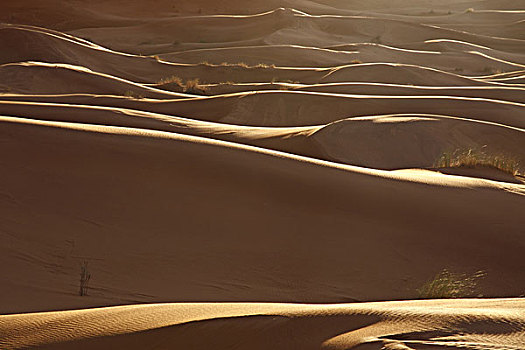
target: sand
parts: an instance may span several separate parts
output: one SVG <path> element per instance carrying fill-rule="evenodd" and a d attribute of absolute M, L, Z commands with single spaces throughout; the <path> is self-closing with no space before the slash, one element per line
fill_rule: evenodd
<path fill-rule="evenodd" d="M 389 350 L 457 348 L 525 350 L 525 220 L 525 8 L 518 1 L 380 0 L 361 2 L 336 0 L 178 1 L 7 0 L 0 3 L 0 241 L 0 349 L 384 349 Z M 464 281 L 457 294 L 434 296 L 423 293 L 423 286 L 445 269 Z M 79 296 L 81 265 L 86 263 L 91 276 L 86 295 Z M 467 288 L 469 277 L 482 271 L 474 286 Z"/>

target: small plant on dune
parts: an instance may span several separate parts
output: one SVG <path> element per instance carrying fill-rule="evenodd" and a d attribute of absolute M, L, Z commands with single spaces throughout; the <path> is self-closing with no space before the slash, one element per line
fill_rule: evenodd
<path fill-rule="evenodd" d="M 227 64 L 228 66 L 232 66 L 244 68 L 249 68 L 249 65 L 243 62 L 239 62 L 237 63 L 231 64 Z"/>
<path fill-rule="evenodd" d="M 84 261 L 81 263 L 80 272 L 80 285 L 79 294 L 80 296 L 84 296 L 88 295 L 88 288 L 89 282 L 91 278 L 91 275 L 88 269 L 88 261 Z"/>
<path fill-rule="evenodd" d="M 275 68 L 277 67 L 273 64 L 269 64 L 261 63 L 254 65 L 250 65 L 244 62 L 231 63 L 227 62 L 223 62 L 218 65 L 218 66 L 225 67 L 239 67 L 248 69 L 251 68 L 266 68 L 266 69 L 271 68 Z M 201 62 L 201 64 L 205 64 L 210 65 L 212 65 L 206 62 L 206 63 Z"/>
<path fill-rule="evenodd" d="M 165 86 L 169 85 L 173 85 L 178 88 L 181 88 L 185 92 L 196 94 L 203 94 L 207 91 L 207 87 L 201 84 L 198 78 L 190 79 L 185 82 L 180 78 L 176 76 L 171 76 L 162 79 L 157 82 L 157 85 Z"/>
<path fill-rule="evenodd" d="M 484 73 L 490 75 L 497 75 L 503 73 L 502 70 L 492 67 L 486 66 L 488 67 L 483 67 L 485 68 L 481 71 Z"/>
<path fill-rule="evenodd" d="M 508 156 L 489 154 L 471 149 L 466 150 L 457 150 L 453 152 L 444 152 L 435 163 L 436 168 L 472 167 L 479 166 L 494 168 L 514 176 L 518 175 L 520 170 L 520 165 L 518 161 Z"/>
<path fill-rule="evenodd" d="M 472 297 L 479 296 L 477 292 L 478 286 L 478 281 L 487 275 L 484 271 L 479 271 L 471 275 L 469 275 L 462 273 L 453 273 L 445 269 L 439 273 L 431 280 L 426 283 L 420 288 L 417 291 L 420 298 L 429 299 L 455 298 Z"/>
<path fill-rule="evenodd" d="M 183 82 L 181 78 L 176 76 L 172 76 L 164 78 L 160 79 L 157 84 L 160 85 L 174 84 L 180 87 L 183 87 Z"/>
<path fill-rule="evenodd" d="M 228 81 L 224 82 L 220 82 L 215 85 L 217 86 L 232 86 L 236 85 L 236 83 L 232 81 Z"/>
<path fill-rule="evenodd" d="M 275 64 L 270 64 L 260 63 L 254 66 L 251 67 L 254 68 L 263 68 L 268 69 L 272 68 L 272 69 L 276 68 Z"/>
<path fill-rule="evenodd" d="M 126 91 L 125 90 L 124 95 L 125 97 L 129 97 L 135 99 L 140 99 L 145 98 L 142 95 L 130 90 Z"/>
<path fill-rule="evenodd" d="M 204 85 L 200 84 L 200 82 L 198 78 L 194 78 L 196 79 L 187 80 L 185 83 L 183 88 L 184 92 L 187 92 L 193 94 L 203 94 L 205 93 L 207 89 Z"/>

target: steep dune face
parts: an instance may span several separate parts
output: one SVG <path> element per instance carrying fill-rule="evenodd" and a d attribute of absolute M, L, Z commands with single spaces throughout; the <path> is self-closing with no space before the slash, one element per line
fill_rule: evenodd
<path fill-rule="evenodd" d="M 483 300 L 477 297 L 520 297 L 525 291 L 524 237 L 525 179 L 525 11 L 517 1 L 377 0 L 362 2 L 336 0 L 208 1 L 120 1 L 1 1 L 0 6 L 0 228 L 0 344 L 1 349 L 103 349 L 428 349 L 432 348 L 525 349 L 524 298 Z M 470 297 L 474 299 L 386 302 L 390 300 L 436 297 L 422 287 L 445 269 L 461 280 L 448 282 L 440 296 Z M 79 295 L 81 266 L 91 276 L 85 297 Z"/>

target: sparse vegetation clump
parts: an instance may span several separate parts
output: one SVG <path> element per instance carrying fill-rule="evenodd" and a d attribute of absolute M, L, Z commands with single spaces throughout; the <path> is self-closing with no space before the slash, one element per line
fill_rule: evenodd
<path fill-rule="evenodd" d="M 203 94 L 205 93 L 207 89 L 204 85 L 200 84 L 200 82 L 198 78 L 194 78 L 196 79 L 187 80 L 184 85 L 183 87 L 183 91 L 186 92 L 193 94 Z"/>
<path fill-rule="evenodd" d="M 206 61 L 203 61 L 198 64 L 208 66 L 233 67 L 235 67 L 248 68 L 246 69 L 253 68 L 263 68 L 267 69 L 272 68 L 276 68 L 275 64 L 269 64 L 261 63 L 254 65 L 250 65 L 244 62 L 231 63 L 227 62 L 223 62 L 217 65 L 210 63 Z"/>
<path fill-rule="evenodd" d="M 270 64 L 270 65 L 268 64 L 260 63 L 252 67 L 255 68 L 266 68 L 264 69 L 272 68 L 276 68 L 275 64 Z"/>
<path fill-rule="evenodd" d="M 481 166 L 494 168 L 514 176 L 518 175 L 520 170 L 520 165 L 517 160 L 509 156 L 489 154 L 471 149 L 462 151 L 458 150 L 451 152 L 444 152 L 437 161 L 435 165 L 436 168 L 470 167 Z"/>
<path fill-rule="evenodd" d="M 180 87 L 184 86 L 183 85 L 183 82 L 181 78 L 176 76 L 171 76 L 162 79 L 158 81 L 158 84 L 161 85 L 174 84 Z"/>
<path fill-rule="evenodd" d="M 124 96 L 127 97 L 136 99 L 140 99 L 145 98 L 142 95 L 130 90 L 128 90 L 124 92 Z"/>
<path fill-rule="evenodd" d="M 91 278 L 91 274 L 88 270 L 88 262 L 86 261 L 82 261 L 80 269 L 81 269 L 80 274 L 80 285 L 79 294 L 80 296 L 84 296 L 88 295 L 88 290 L 89 282 Z"/>
<path fill-rule="evenodd" d="M 207 87 L 205 85 L 201 84 L 199 78 L 190 79 L 184 82 L 180 77 L 174 76 L 170 76 L 159 80 L 157 84 L 166 87 L 171 85 L 178 89 L 182 90 L 183 92 L 187 92 L 193 94 L 203 94 L 207 91 Z"/>
<path fill-rule="evenodd" d="M 478 291 L 478 282 L 481 278 L 485 277 L 486 273 L 482 271 L 479 271 L 471 275 L 463 273 L 453 273 L 445 269 L 439 273 L 431 280 L 424 284 L 418 291 L 419 297 L 426 299 L 460 298 L 467 297 L 474 297 L 479 296 Z"/>
<path fill-rule="evenodd" d="M 492 67 L 486 66 L 488 67 L 483 67 L 485 68 L 481 71 L 484 73 L 490 75 L 498 75 L 502 73 L 503 73 L 503 71 L 499 69 Z"/>

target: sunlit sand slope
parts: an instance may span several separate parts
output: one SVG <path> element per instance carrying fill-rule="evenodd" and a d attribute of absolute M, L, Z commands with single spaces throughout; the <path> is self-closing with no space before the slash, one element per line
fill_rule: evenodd
<path fill-rule="evenodd" d="M 18 349 L 38 344 L 40 349 L 113 349 L 117 348 L 136 349 L 152 348 L 159 349 L 187 348 L 240 349 L 348 349 L 354 347 L 361 349 L 430 349 L 442 348 L 507 349 L 522 349 L 525 320 L 523 299 L 497 299 L 488 301 L 480 300 L 397 302 L 330 305 L 216 303 L 139 305 L 85 310 L 4 316 L 0 316 L 0 331 L 3 336 L 0 343 L 5 349 Z M 67 329 L 75 329 L 75 333 L 69 333 Z"/>

